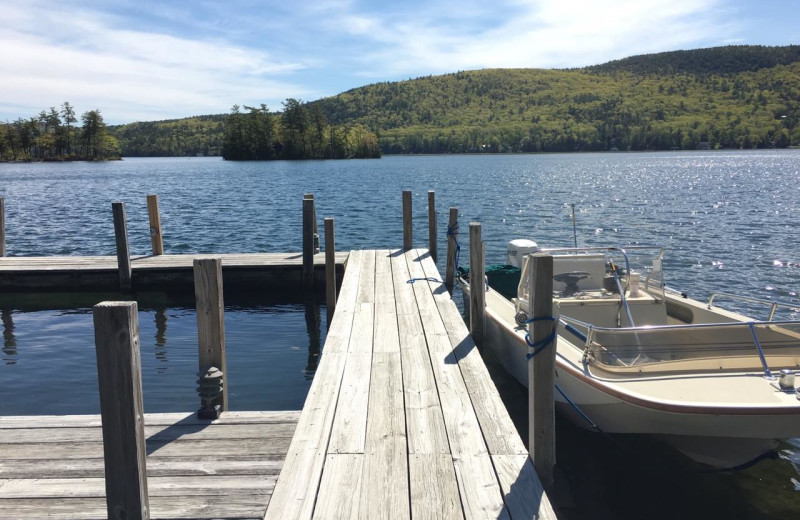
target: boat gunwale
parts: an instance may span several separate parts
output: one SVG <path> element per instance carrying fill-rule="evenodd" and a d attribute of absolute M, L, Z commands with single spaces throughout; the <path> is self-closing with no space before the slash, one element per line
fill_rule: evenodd
<path fill-rule="evenodd" d="M 626 390 L 618 388 L 618 384 L 610 383 L 587 374 L 585 370 L 580 370 L 561 353 L 557 352 L 556 361 L 556 369 L 562 369 L 578 380 L 626 403 L 644 408 L 660 411 L 683 414 L 701 415 L 756 416 L 775 416 L 800 415 L 800 400 L 797 404 L 755 405 L 720 405 L 714 406 L 681 404 L 670 401 L 642 398 Z M 524 335 L 520 334 L 521 329 L 512 326 L 487 305 L 486 310 L 486 317 L 491 319 L 499 326 L 513 333 L 513 337 L 522 344 L 523 348 L 527 348 Z M 498 297 L 510 304 L 509 300 L 497 293 Z M 570 340 L 562 340 L 574 346 Z M 564 338 L 559 334 L 559 338 Z"/>

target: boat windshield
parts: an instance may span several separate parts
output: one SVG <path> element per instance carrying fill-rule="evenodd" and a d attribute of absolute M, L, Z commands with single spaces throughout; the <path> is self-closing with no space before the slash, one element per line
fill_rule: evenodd
<path fill-rule="evenodd" d="M 573 288 L 580 290 L 587 286 L 590 290 L 604 287 L 604 279 L 616 273 L 619 285 L 610 287 L 612 291 L 622 290 L 623 295 L 628 293 L 632 285 L 637 279 L 645 291 L 660 293 L 661 300 L 665 299 L 665 286 L 663 272 L 664 248 L 660 246 L 642 245 L 621 247 L 548 248 L 541 249 L 541 252 L 551 254 L 554 259 L 554 274 L 574 275 L 590 278 L 587 284 L 580 280 Z M 517 292 L 521 310 L 527 310 L 528 295 L 529 263 L 526 258 L 522 270 Z M 611 277 L 608 282 L 617 284 Z M 568 285 L 569 280 L 565 279 Z"/>
<path fill-rule="evenodd" d="M 743 322 L 615 328 L 596 327 L 564 316 L 561 318 L 585 335 L 584 350 L 584 361 L 612 371 L 633 372 L 689 371 L 696 370 L 763 370 L 768 375 L 773 371 L 785 368 L 796 369 L 800 364 L 800 321 Z"/>

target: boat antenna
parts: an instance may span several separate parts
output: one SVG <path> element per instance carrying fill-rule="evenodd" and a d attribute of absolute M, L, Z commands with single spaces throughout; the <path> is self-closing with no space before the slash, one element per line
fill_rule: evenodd
<path fill-rule="evenodd" d="M 575 203 L 571 203 L 572 215 L 573 230 L 574 240 L 574 246 L 577 250 L 578 245 L 577 244 L 576 223 L 575 208 Z"/>

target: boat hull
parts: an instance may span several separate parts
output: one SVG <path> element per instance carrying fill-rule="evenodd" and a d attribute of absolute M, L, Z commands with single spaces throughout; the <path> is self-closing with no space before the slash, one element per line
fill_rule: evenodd
<path fill-rule="evenodd" d="M 636 382 L 623 383 L 599 377 L 581 363 L 579 347 L 570 343 L 570 338 L 559 335 L 556 374 L 556 384 L 569 401 L 557 391 L 555 395 L 557 409 L 578 426 L 610 433 L 631 434 L 649 434 L 658 436 L 696 461 L 718 467 L 734 467 L 745 463 L 778 446 L 780 440 L 800 435 L 800 406 L 771 408 L 756 407 L 717 406 L 689 401 L 686 403 L 653 399 L 636 392 Z M 487 302 L 484 347 L 490 349 L 508 372 L 524 386 L 528 387 L 527 348 L 523 331 L 513 322 L 513 304 L 496 294 L 487 294 Z"/>

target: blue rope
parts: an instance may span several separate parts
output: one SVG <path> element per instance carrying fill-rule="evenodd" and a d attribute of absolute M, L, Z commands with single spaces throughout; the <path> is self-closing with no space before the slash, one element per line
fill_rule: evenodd
<path fill-rule="evenodd" d="M 452 227 L 448 226 L 446 237 L 452 237 L 456 247 L 455 260 L 454 268 L 454 272 L 458 272 L 460 252 L 461 249 L 457 239 L 458 233 L 458 221 Z"/>
<path fill-rule="evenodd" d="M 433 282 L 442 283 L 441 280 L 431 277 L 425 277 L 421 278 L 414 278 L 407 280 L 407 283 L 412 284 L 416 282 L 417 281 L 426 281 Z"/>
<path fill-rule="evenodd" d="M 572 406 L 575 411 L 589 423 L 592 427 L 598 431 L 602 432 L 602 430 L 566 395 L 556 383 L 555 388 L 568 403 Z"/>
<path fill-rule="evenodd" d="M 529 347 L 534 350 L 526 355 L 527 359 L 530 360 L 542 351 L 556 339 L 556 329 L 554 327 L 550 335 L 543 339 L 535 342 L 531 341 L 529 333 L 526 333 L 525 340 Z M 548 321 L 555 322 L 555 318 L 551 317 L 534 317 L 525 321 L 525 323 L 531 323 L 539 321 Z"/>
<path fill-rule="evenodd" d="M 556 328 L 555 323 L 556 321 L 554 317 L 534 317 L 525 321 L 525 323 L 531 323 L 539 321 L 550 321 L 554 323 L 554 328 L 550 335 L 545 339 L 535 342 L 531 342 L 528 334 L 526 333 L 525 339 L 530 348 L 534 348 L 534 352 L 527 354 L 527 359 L 531 359 L 547 347 L 556 338 Z M 598 431 L 602 431 L 561 389 L 556 383 L 555 388 L 580 416 L 584 418 L 592 427 Z M 573 333 L 581 333 L 575 329 Z"/>

